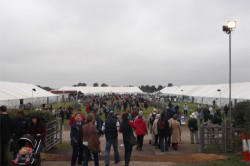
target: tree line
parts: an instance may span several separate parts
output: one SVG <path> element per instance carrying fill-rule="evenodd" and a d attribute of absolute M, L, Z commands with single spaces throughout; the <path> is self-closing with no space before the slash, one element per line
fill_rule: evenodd
<path fill-rule="evenodd" d="M 157 88 L 155 85 L 149 86 L 151 85 L 142 85 L 138 87 L 144 92 L 149 93 L 151 93 L 156 92 L 161 90 L 167 86 L 159 85 Z M 48 87 L 47 86 L 43 87 L 39 85 L 37 86 L 45 90 L 49 91 L 53 90 L 52 88 Z M 87 86 L 87 83 L 77 83 L 79 84 L 74 84 L 73 87 L 83 86 Z M 108 87 L 108 84 L 104 83 L 103 82 L 100 86 L 103 87 Z M 98 83 L 93 83 L 93 87 L 99 87 L 99 85 Z M 172 83 L 168 83 L 167 87 L 170 87 L 174 85 Z M 133 87 L 133 85 L 129 85 L 128 87 Z"/>

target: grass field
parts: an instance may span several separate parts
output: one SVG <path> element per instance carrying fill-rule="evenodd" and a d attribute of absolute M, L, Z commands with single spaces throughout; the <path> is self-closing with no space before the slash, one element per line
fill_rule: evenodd
<path fill-rule="evenodd" d="M 227 153 L 222 155 L 226 156 L 230 158 L 226 160 L 220 160 L 206 163 L 205 165 L 210 166 L 244 166 L 248 165 L 248 164 L 242 161 L 243 157 L 243 155 L 241 154 L 237 154 Z"/>
<path fill-rule="evenodd" d="M 190 115 L 194 110 L 196 110 L 198 104 L 194 103 L 188 103 L 188 110 L 193 110 L 192 112 L 188 111 L 188 115 L 186 121 L 187 123 L 190 118 L 189 114 Z M 70 103 L 53 104 L 53 105 L 58 111 L 59 107 L 67 108 L 68 105 L 72 105 L 75 103 L 71 102 L 68 102 Z M 144 110 L 144 115 L 145 119 L 147 119 L 149 115 L 153 112 L 153 108 L 155 107 L 152 106 L 150 104 L 147 111 Z M 177 102 L 173 103 L 174 105 L 179 104 L 180 108 L 182 111 L 183 113 L 183 107 L 185 103 L 183 102 Z M 87 115 L 86 108 L 86 106 L 82 106 L 84 107 L 81 107 L 82 112 L 86 115 L 85 116 Z M 69 120 L 65 118 L 64 123 L 65 124 L 69 124 Z M 101 119 L 103 120 L 105 119 L 105 115 L 103 114 L 102 113 Z M 121 116 L 123 112 L 123 107 L 122 106 L 122 111 L 120 111 Z M 159 111 L 161 111 L 158 113 L 162 113 L 163 110 L 160 109 Z M 75 109 L 73 112 L 73 116 L 76 112 L 76 111 Z M 107 101 L 108 106 L 110 103 L 110 101 Z M 164 103 L 167 105 L 168 105 L 168 102 Z M 118 110 L 115 110 L 115 114 L 117 111 Z M 198 124 L 199 126 L 199 122 L 198 120 Z"/>

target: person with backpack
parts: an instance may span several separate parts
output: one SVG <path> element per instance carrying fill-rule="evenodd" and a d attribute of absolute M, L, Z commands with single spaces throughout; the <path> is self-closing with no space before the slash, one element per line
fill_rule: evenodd
<path fill-rule="evenodd" d="M 163 113 L 159 116 L 161 116 L 157 123 L 158 135 L 159 135 L 160 145 L 161 152 L 168 151 L 168 137 L 170 129 L 169 128 L 169 124 L 167 119 L 166 118 L 164 113 Z M 165 147 L 164 145 L 165 142 Z"/>
<path fill-rule="evenodd" d="M 213 118 L 213 124 L 217 124 L 221 125 L 222 121 L 221 113 L 220 112 L 220 108 L 217 108 Z"/>
<path fill-rule="evenodd" d="M 102 130 L 105 135 L 106 140 L 105 155 L 105 165 L 108 166 L 109 166 L 110 160 L 110 153 L 111 145 L 113 145 L 114 152 L 114 156 L 115 164 L 119 163 L 120 162 L 120 158 L 118 148 L 118 133 L 120 125 L 119 121 L 114 117 L 114 113 L 112 110 L 109 114 L 109 116 L 105 121 L 103 124 L 102 129 Z"/>
<path fill-rule="evenodd" d="M 160 144 L 159 139 L 160 141 L 158 134 L 158 122 L 161 116 L 162 115 L 158 114 L 157 113 L 156 118 L 153 124 L 152 128 L 154 137 L 155 137 L 155 147 L 159 149 L 160 148 Z"/>
<path fill-rule="evenodd" d="M 158 111 L 155 107 L 153 110 L 153 113 L 149 115 L 147 122 L 147 125 L 150 131 L 149 134 L 149 144 L 155 144 L 154 141 L 153 133 L 152 128 L 153 124 L 157 114 L 158 114 Z"/>

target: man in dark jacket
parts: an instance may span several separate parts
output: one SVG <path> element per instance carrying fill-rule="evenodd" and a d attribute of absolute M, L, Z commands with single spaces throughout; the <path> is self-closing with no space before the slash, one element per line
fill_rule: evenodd
<path fill-rule="evenodd" d="M 170 130 L 169 125 L 169 123 L 166 117 L 165 118 L 165 113 L 163 113 L 162 112 L 161 117 L 158 122 L 157 125 L 158 133 L 160 140 L 160 146 L 161 152 L 168 151 L 168 142 Z M 165 142 L 165 146 L 164 144 Z"/>
<path fill-rule="evenodd" d="M 207 105 L 206 104 L 206 108 L 205 106 L 203 113 L 204 115 L 204 119 L 206 126 L 207 124 L 206 123 L 208 120 L 210 116 L 210 111 Z"/>
<path fill-rule="evenodd" d="M 165 115 L 165 117 L 168 121 L 170 118 L 170 110 L 169 106 L 166 106 L 166 108 L 163 112 Z"/>
<path fill-rule="evenodd" d="M 227 117 L 229 108 L 228 107 L 226 103 L 224 106 L 224 109 L 226 117 Z"/>
<path fill-rule="evenodd" d="M 8 160 L 9 150 L 9 142 L 11 138 L 13 131 L 13 121 L 7 113 L 7 107 L 5 106 L 1 106 L 0 109 L 1 112 L 0 117 L 0 134 L 1 132 L 0 139 L 0 143 L 1 141 L 0 148 L 0 156 L 1 166 L 7 166 L 8 164 L 9 158 Z"/>
<path fill-rule="evenodd" d="M 83 141 L 82 143 L 83 135 L 83 126 L 85 123 L 86 122 L 82 121 L 82 117 L 81 114 L 77 114 L 75 117 L 75 121 L 72 126 L 71 129 L 70 135 L 71 139 L 71 144 L 73 149 L 72 151 L 72 155 L 71 166 L 75 166 L 77 161 L 78 165 L 82 165 L 83 159 Z M 77 160 L 78 158 L 78 162 Z"/>
<path fill-rule="evenodd" d="M 193 113 L 189 116 L 191 117 L 188 122 L 188 126 L 190 130 L 190 134 L 191 144 L 194 144 L 194 135 L 196 140 L 197 145 L 199 143 L 198 138 L 198 130 L 197 121 L 195 113 Z"/>
<path fill-rule="evenodd" d="M 112 144 L 113 146 L 114 152 L 115 158 L 114 156 L 115 162 L 115 163 L 119 163 L 120 161 L 120 159 L 118 149 L 118 137 L 119 125 L 120 125 L 118 120 L 114 117 L 114 114 L 112 110 L 109 114 L 108 120 L 107 118 L 103 124 L 102 129 L 102 130 L 105 135 L 106 140 L 105 157 L 105 165 L 108 166 L 109 164 L 110 150 Z"/>
<path fill-rule="evenodd" d="M 26 135 L 26 133 L 28 129 L 28 125 L 29 123 L 28 118 L 25 117 L 24 110 L 19 110 L 17 111 L 18 115 L 14 120 L 13 137 L 13 143 L 15 147 L 13 154 L 15 160 L 17 154 L 19 150 L 18 141 L 25 133 Z"/>

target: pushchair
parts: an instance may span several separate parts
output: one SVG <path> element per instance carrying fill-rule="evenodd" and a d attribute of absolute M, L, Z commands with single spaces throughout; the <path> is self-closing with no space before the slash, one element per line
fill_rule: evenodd
<path fill-rule="evenodd" d="M 39 160 L 36 155 L 36 154 L 41 143 L 41 138 L 38 143 L 33 136 L 29 135 L 23 135 L 18 141 L 19 146 L 19 150 L 24 147 L 27 142 L 31 145 L 32 151 L 30 155 L 29 153 L 29 161 L 27 164 L 26 160 L 26 156 L 24 155 L 20 155 L 19 158 L 18 163 L 17 161 L 16 165 L 27 165 L 32 166 L 30 165 L 35 166 L 40 165 L 40 161 L 37 160 Z"/>

